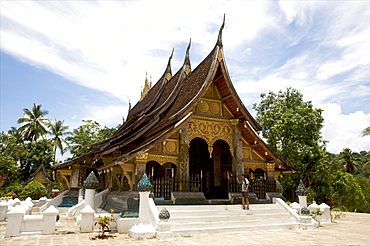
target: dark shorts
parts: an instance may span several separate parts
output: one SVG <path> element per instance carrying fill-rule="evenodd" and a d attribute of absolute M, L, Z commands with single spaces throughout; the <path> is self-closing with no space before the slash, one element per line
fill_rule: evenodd
<path fill-rule="evenodd" d="M 242 197 L 248 198 L 248 192 L 242 192 Z"/>

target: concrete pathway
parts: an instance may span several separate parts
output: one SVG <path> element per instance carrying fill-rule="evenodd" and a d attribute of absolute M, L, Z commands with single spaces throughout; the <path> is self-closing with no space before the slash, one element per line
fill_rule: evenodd
<path fill-rule="evenodd" d="M 337 219 L 335 223 L 328 224 L 324 224 L 317 230 L 272 230 L 238 233 L 220 234 L 204 235 L 189 237 L 177 237 L 166 240 L 151 239 L 143 240 L 134 240 L 129 238 L 127 234 L 112 234 L 112 239 L 100 240 L 90 240 L 98 233 L 94 233 L 84 234 L 86 233 L 51 235 L 34 235 L 11 238 L 4 238 L 6 222 L 0 222 L 0 245 L 72 245 L 82 245 L 86 246 L 93 245 L 185 245 L 284 245 L 370 245 L 370 214 L 350 213 L 346 213 L 346 217 Z"/>

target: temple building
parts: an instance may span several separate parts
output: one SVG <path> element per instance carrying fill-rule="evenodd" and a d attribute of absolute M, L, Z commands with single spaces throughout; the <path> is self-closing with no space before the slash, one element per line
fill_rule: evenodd
<path fill-rule="evenodd" d="M 239 192 L 240 188 L 235 179 L 245 173 L 253 183 L 252 187 L 259 198 L 264 198 L 266 192 L 276 190 L 275 182 L 283 173 L 292 172 L 292 168 L 272 152 L 257 133 L 262 129 L 248 111 L 239 97 L 231 81 L 224 56 L 222 38 L 223 22 L 215 46 L 199 65 L 192 70 L 189 55 L 191 43 L 187 47 L 184 61 L 179 70 L 173 73 L 171 67 L 171 54 L 164 72 L 160 79 L 153 85 L 146 79 L 140 101 L 130 109 L 126 120 L 120 128 L 108 139 L 92 146 L 86 154 L 74 160 L 52 167 L 57 177 L 64 185 L 66 189 L 77 189 L 83 187 L 83 182 L 91 171 L 94 171 L 99 180 L 99 190 L 109 188 L 114 191 L 135 191 L 137 184 L 145 172 L 154 185 L 154 196 L 171 200 L 171 192 L 202 192 L 207 199 L 227 199 L 230 192 Z"/>

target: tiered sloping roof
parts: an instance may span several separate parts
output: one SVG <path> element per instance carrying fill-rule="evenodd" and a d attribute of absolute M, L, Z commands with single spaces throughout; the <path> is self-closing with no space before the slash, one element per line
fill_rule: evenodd
<path fill-rule="evenodd" d="M 191 115 L 194 109 L 197 104 L 205 94 L 213 81 L 216 86 L 221 96 L 223 103 L 227 106 L 230 111 L 240 122 L 239 126 L 245 139 L 265 158 L 269 161 L 277 163 L 274 168 L 283 171 L 289 171 L 293 169 L 277 157 L 256 133 L 262 129 L 245 107 L 236 92 L 232 84 L 223 56 L 222 33 L 224 26 L 224 21 L 220 28 L 217 42 L 213 49 L 205 59 L 192 71 L 190 71 L 190 64 L 189 53 L 191 42 L 188 45 L 184 62 L 182 66 L 176 74 L 172 76 L 171 63 L 173 52 L 169 58 L 168 64 L 165 71 L 161 77 L 144 98 L 135 105 L 130 111 L 126 121 L 116 132 L 111 138 L 96 144 L 92 146 L 89 152 L 79 158 L 67 163 L 60 164 L 58 167 L 54 166 L 53 169 L 58 169 L 89 158 L 96 160 L 103 156 L 110 154 L 119 149 L 123 154 L 113 160 L 114 161 L 98 168 L 100 170 L 116 165 L 120 162 L 126 162 L 146 152 L 160 143 L 180 129 L 186 123 L 191 119 Z"/>

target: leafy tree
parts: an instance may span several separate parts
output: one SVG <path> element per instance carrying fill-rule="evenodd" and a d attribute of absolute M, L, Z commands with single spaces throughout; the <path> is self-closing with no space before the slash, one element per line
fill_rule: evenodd
<path fill-rule="evenodd" d="M 313 170 L 311 179 L 312 179 L 310 190 L 311 194 L 310 195 L 314 200 L 320 203 L 326 203 L 332 206 L 334 202 L 332 196 L 334 188 L 333 186 L 334 178 L 335 180 L 334 174 L 338 171 L 339 165 L 335 154 L 330 153 L 326 152 L 323 157 L 318 163 Z"/>
<path fill-rule="evenodd" d="M 363 167 L 363 170 L 366 170 L 370 168 L 370 161 L 369 161 L 365 163 Z M 366 155 L 366 156 L 370 156 L 370 150 Z"/>
<path fill-rule="evenodd" d="M 18 128 L 18 130 L 25 141 L 26 140 L 32 141 L 36 141 L 40 138 L 44 138 L 47 133 L 48 132 L 46 127 L 49 122 L 49 119 L 45 117 L 48 113 L 48 111 L 40 109 L 42 105 L 38 105 L 34 104 L 32 110 L 26 109 L 28 108 L 23 109 L 24 113 L 24 117 L 17 120 L 18 123 L 24 123 L 22 126 Z"/>
<path fill-rule="evenodd" d="M 119 126 L 111 128 L 106 127 L 102 128 L 98 122 L 90 120 L 81 120 L 86 123 L 73 130 L 72 134 L 65 139 L 70 143 L 70 151 L 74 156 L 71 158 L 76 158 L 88 152 L 88 151 L 93 144 L 100 142 L 108 138 L 117 130 Z"/>
<path fill-rule="evenodd" d="M 348 148 L 345 148 L 339 155 L 339 160 L 340 164 L 344 167 L 347 173 L 349 173 L 353 174 L 356 168 L 358 168 L 360 165 L 357 163 L 361 160 Z"/>
<path fill-rule="evenodd" d="M 370 204 L 370 178 L 367 178 L 361 175 L 357 175 L 356 177 L 355 175 L 355 179 L 357 183 L 361 188 L 365 197 L 366 201 Z M 370 212 L 369 210 L 368 212 Z"/>
<path fill-rule="evenodd" d="M 18 167 L 16 162 L 11 156 L 2 154 L 0 152 L 0 172 L 5 174 L 7 177 L 4 185 L 10 184 L 15 182 L 19 180 L 20 174 L 20 168 Z"/>
<path fill-rule="evenodd" d="M 54 154 L 54 164 L 56 161 L 56 153 L 58 148 L 62 155 L 63 155 L 65 151 L 65 148 L 62 146 L 65 145 L 67 147 L 69 147 L 69 145 L 67 141 L 63 139 L 64 136 L 69 134 L 72 132 L 67 132 L 69 126 L 63 126 L 64 121 L 56 120 L 55 121 L 53 125 L 51 122 L 48 125 L 50 130 L 49 134 L 53 136 L 51 140 L 53 144 Z"/>
<path fill-rule="evenodd" d="M 19 182 L 20 180 L 20 169 L 18 165 L 17 166 L 17 161 L 23 157 L 27 156 L 28 154 L 23 144 L 17 136 L 16 132 L 10 131 L 10 133 L 6 134 L 4 132 L 0 133 L 0 171 L 8 176 L 5 181 L 4 186 Z"/>
<path fill-rule="evenodd" d="M 23 190 L 20 194 L 19 197 L 23 200 L 27 198 L 27 197 L 31 197 L 33 199 L 38 199 L 42 197 L 47 195 L 47 191 L 46 187 L 42 184 L 35 180 L 33 180 L 25 186 Z"/>
<path fill-rule="evenodd" d="M 362 135 L 363 137 L 368 136 L 370 136 L 370 127 L 365 128 L 362 132 Z M 368 161 L 368 163 L 367 161 L 363 167 L 363 170 L 365 170 L 369 168 L 370 168 L 370 161 Z M 366 155 L 366 156 L 370 156 L 370 150 Z"/>
<path fill-rule="evenodd" d="M 279 91 L 277 94 L 270 91 L 268 95 L 261 93 L 261 100 L 260 104 L 254 104 L 253 108 L 257 111 L 257 115 L 256 119 L 262 127 L 262 135 L 267 141 L 270 148 L 280 157 L 286 162 L 298 171 L 294 174 L 284 175 L 281 181 L 289 196 L 294 196 L 294 191 L 298 184 L 301 178 L 307 187 L 310 185 L 310 179 L 311 173 L 315 166 L 322 157 L 324 153 L 324 147 L 325 143 L 322 139 L 321 130 L 323 126 L 324 120 L 322 116 L 322 109 L 315 109 L 310 101 L 303 101 L 303 96 L 298 90 L 288 87 L 286 91 Z"/>
<path fill-rule="evenodd" d="M 23 178 L 23 181 L 26 181 L 39 165 L 44 164 L 46 169 L 46 170 L 50 169 L 51 164 L 53 161 L 54 156 L 53 147 L 52 141 L 47 139 L 43 139 L 36 142 L 29 142 L 25 144 L 26 151 L 28 152 L 27 156 L 23 157 L 20 161 L 20 165 Z"/>
<path fill-rule="evenodd" d="M 342 208 L 346 211 L 359 212 L 370 212 L 370 205 L 365 196 L 363 191 L 360 186 L 356 181 L 353 175 L 338 170 L 334 173 L 333 178 L 334 176 L 333 183 L 333 190 L 332 197 L 335 202 L 334 206 L 338 206 Z"/>

